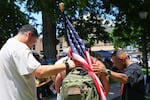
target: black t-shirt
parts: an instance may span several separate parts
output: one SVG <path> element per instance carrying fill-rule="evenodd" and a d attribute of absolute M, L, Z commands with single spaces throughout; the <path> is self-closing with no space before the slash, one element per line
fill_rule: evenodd
<path fill-rule="evenodd" d="M 124 70 L 123 74 L 124 72 L 128 77 L 128 81 L 129 81 L 128 83 L 124 85 L 123 91 L 122 100 L 145 100 L 144 98 L 145 94 L 144 85 L 144 75 L 142 71 L 140 66 L 138 64 L 134 63 L 130 65 Z"/>

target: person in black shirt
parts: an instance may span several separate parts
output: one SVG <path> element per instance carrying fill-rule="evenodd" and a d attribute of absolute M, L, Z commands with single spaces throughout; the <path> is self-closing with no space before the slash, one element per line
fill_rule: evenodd
<path fill-rule="evenodd" d="M 98 70 L 103 74 L 107 75 L 111 78 L 121 83 L 121 96 L 122 100 L 145 100 L 144 95 L 145 97 L 144 82 L 144 75 L 142 71 L 140 66 L 138 64 L 134 63 L 132 63 L 130 59 L 126 53 L 122 50 L 120 49 L 118 49 L 114 51 L 112 55 L 112 61 L 114 65 L 118 68 L 120 72 L 115 72 L 111 70 L 107 69 L 104 67 L 100 67 L 98 68 L 102 68 Z"/>

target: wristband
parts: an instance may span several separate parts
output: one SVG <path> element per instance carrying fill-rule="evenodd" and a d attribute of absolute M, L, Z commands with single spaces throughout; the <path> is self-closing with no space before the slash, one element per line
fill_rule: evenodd
<path fill-rule="evenodd" d="M 107 68 L 105 73 L 109 76 L 111 76 L 111 70 L 108 69 Z"/>
<path fill-rule="evenodd" d="M 69 66 L 68 62 L 65 62 L 66 72 L 67 75 L 69 72 Z"/>

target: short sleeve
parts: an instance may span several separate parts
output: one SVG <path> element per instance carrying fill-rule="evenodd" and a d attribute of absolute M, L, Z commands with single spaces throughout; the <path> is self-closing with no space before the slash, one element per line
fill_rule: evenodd
<path fill-rule="evenodd" d="M 14 51 L 13 58 L 13 59 L 18 70 L 21 75 L 31 74 L 37 67 L 41 65 L 34 57 L 31 51 L 31 50 L 26 48 L 26 49 L 19 50 L 15 52 Z"/>
<path fill-rule="evenodd" d="M 143 76 L 142 72 L 138 66 L 134 64 L 130 66 L 129 67 L 124 73 L 128 76 L 129 85 L 130 84 L 132 86 L 136 83 L 138 83 L 141 79 L 142 81 Z"/>

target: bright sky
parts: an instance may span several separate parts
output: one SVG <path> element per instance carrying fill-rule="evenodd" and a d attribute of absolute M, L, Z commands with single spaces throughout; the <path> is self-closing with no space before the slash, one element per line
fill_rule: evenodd
<path fill-rule="evenodd" d="M 39 34 L 40 33 L 42 32 L 42 17 L 41 13 L 37 13 L 39 14 L 35 13 L 30 14 L 37 20 L 35 21 L 30 20 L 29 23 L 33 25 L 35 24 L 39 24 L 38 26 L 34 26 L 37 28 Z"/>
<path fill-rule="evenodd" d="M 34 20 L 29 20 L 29 24 L 33 25 L 33 27 L 34 25 L 36 29 L 37 28 L 38 33 L 41 33 L 42 31 L 42 16 L 41 12 L 39 13 L 33 13 L 29 14 L 30 13 L 26 11 L 26 9 L 25 4 L 20 5 L 18 4 L 20 7 L 21 11 L 22 11 L 26 14 L 28 14 L 33 17 L 37 20 L 32 21 Z M 38 24 L 37 26 L 35 25 Z"/>

